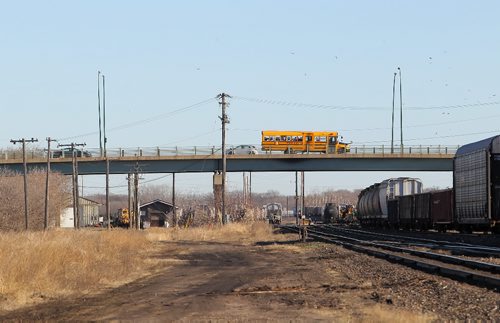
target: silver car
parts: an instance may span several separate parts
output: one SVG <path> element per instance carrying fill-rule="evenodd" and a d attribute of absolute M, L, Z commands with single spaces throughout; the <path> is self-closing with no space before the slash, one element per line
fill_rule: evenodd
<path fill-rule="evenodd" d="M 252 145 L 239 145 L 226 150 L 226 153 L 229 155 L 245 155 L 252 154 L 250 155 L 257 154 L 258 154 L 258 151 L 256 147 Z"/>

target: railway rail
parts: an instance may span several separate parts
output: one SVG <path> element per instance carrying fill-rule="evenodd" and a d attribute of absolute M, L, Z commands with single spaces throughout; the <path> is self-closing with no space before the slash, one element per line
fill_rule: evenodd
<path fill-rule="evenodd" d="M 464 255 L 476 257 L 500 257 L 500 248 L 496 247 L 453 241 L 432 239 L 409 236 L 368 231 L 333 225 L 325 225 L 329 230 L 333 230 L 338 232 L 342 232 L 351 236 L 369 237 L 381 240 L 387 243 L 425 248 L 435 250 L 445 250 L 450 252 L 455 255 Z"/>
<path fill-rule="evenodd" d="M 421 251 L 409 248 L 397 246 L 391 244 L 371 241 L 367 239 L 351 237 L 348 232 L 331 232 L 327 226 L 309 226 L 307 229 L 307 237 L 312 239 L 329 243 L 333 243 L 355 251 L 367 254 L 419 270 L 475 285 L 485 287 L 500 292 L 500 265 L 478 261 L 426 251 Z M 280 226 L 287 231 L 300 233 L 301 228 L 294 225 Z"/>

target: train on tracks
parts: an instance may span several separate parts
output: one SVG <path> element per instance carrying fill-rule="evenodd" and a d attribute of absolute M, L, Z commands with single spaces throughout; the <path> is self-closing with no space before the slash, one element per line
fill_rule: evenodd
<path fill-rule="evenodd" d="M 361 191 L 358 197 L 357 216 L 362 225 L 424 230 L 433 229 L 444 231 L 451 229 L 462 232 L 483 231 L 491 231 L 500 234 L 500 136 L 494 136 L 483 140 L 465 145 L 458 149 L 453 160 L 453 188 L 435 191 L 423 192 L 421 180 L 413 178 L 403 178 L 389 179 L 371 186 Z"/>
<path fill-rule="evenodd" d="M 283 210 L 281 203 L 270 203 L 266 205 L 265 204 L 264 210 L 265 208 L 265 213 L 267 221 L 271 224 L 281 224 L 282 220 L 282 208 Z"/>

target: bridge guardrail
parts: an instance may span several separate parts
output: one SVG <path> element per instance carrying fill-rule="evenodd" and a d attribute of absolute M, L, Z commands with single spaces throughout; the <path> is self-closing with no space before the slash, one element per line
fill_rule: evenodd
<path fill-rule="evenodd" d="M 221 155 L 221 146 L 176 146 L 174 147 L 148 147 L 126 148 L 107 148 L 106 153 L 107 157 L 133 157 L 192 156 L 198 155 L 200 156 Z M 433 154 L 450 155 L 454 155 L 460 146 L 456 145 L 452 146 L 440 145 L 420 145 L 404 146 L 402 150 L 400 146 L 395 147 L 392 151 L 390 146 L 381 145 L 377 146 L 365 145 L 352 145 L 350 152 L 344 153 L 347 155 L 372 155 L 376 154 L 381 155 L 425 155 Z M 22 149 L 0 149 L 0 159 L 5 160 L 18 159 L 22 159 Z M 26 159 L 36 159 L 47 158 L 47 150 L 36 148 L 27 150 L 26 155 Z M 100 157 L 101 153 L 99 148 L 89 148 L 82 151 L 90 153 L 90 157 L 78 157 L 81 159 L 96 157 Z M 283 154 L 283 152 L 265 152 L 261 151 L 260 154 Z M 60 156 L 69 158 L 72 156 Z M 313 155 L 319 153 L 309 153 Z"/>

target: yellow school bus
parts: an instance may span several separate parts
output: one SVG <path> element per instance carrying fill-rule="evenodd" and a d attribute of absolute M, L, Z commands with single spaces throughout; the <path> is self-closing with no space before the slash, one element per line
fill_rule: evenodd
<path fill-rule="evenodd" d="M 308 131 L 266 130 L 262 132 L 262 150 L 267 152 L 278 151 L 286 153 L 294 153 L 317 152 L 330 154 L 350 152 L 350 145 L 347 143 L 340 142 L 337 132 L 329 131 Z"/>

